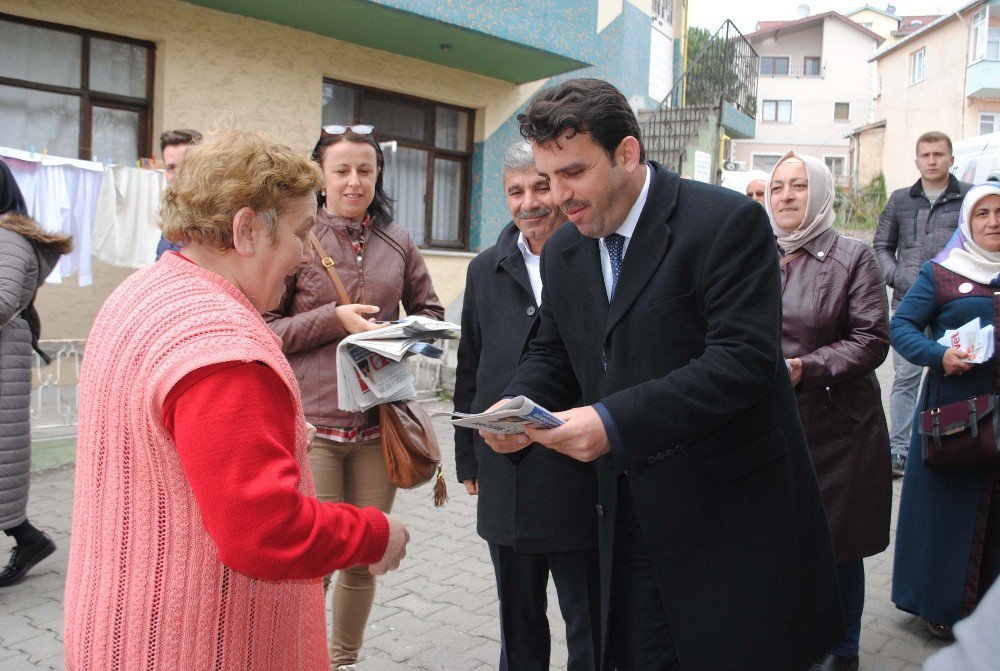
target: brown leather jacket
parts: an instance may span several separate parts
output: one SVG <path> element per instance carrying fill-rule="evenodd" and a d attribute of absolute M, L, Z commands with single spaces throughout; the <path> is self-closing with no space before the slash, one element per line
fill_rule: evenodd
<path fill-rule="evenodd" d="M 891 475 L 887 427 L 875 371 L 886 357 L 889 349 L 887 297 L 879 267 L 871 247 L 857 240 L 842 236 L 832 229 L 804 245 L 805 254 L 782 268 L 782 351 L 786 359 L 799 358 L 803 361 L 803 377 L 796 389 L 799 412 L 815 466 L 838 562 L 872 556 L 888 545 L 891 502 Z"/>
<path fill-rule="evenodd" d="M 282 347 L 298 379 L 304 412 L 309 422 L 317 426 L 352 427 L 365 425 L 363 413 L 342 412 L 337 405 L 336 349 L 340 340 L 347 335 L 335 313 L 338 303 L 336 290 L 318 255 L 314 252 L 312 265 L 299 270 L 286 280 L 286 290 L 279 307 L 264 316 L 270 327 L 282 340 Z M 346 226 L 348 220 L 329 214 L 321 205 L 313 230 L 332 259 L 350 297 L 356 302 L 381 307 L 376 320 L 392 320 L 399 317 L 401 301 L 407 314 L 442 319 L 444 312 L 421 254 L 407 231 L 395 223 L 374 225 L 367 235 L 362 263 L 359 267 Z"/>

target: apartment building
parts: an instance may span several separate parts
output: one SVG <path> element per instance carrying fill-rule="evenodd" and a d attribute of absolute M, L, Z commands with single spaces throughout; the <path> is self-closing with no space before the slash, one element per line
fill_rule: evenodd
<path fill-rule="evenodd" d="M 884 41 L 884 37 L 836 12 L 827 12 L 790 21 L 771 21 L 758 23 L 756 31 L 746 36 L 760 56 L 756 128 L 754 139 L 733 142 L 733 160 L 747 169 L 770 170 L 785 151 L 793 149 L 824 160 L 843 187 L 849 183 L 849 135 L 852 129 L 872 120 L 874 73 L 868 59 Z"/>
<path fill-rule="evenodd" d="M 986 0 L 973 0 L 951 13 L 942 16 L 881 49 L 870 59 L 877 67 L 876 120 L 881 126 L 857 127 L 853 133 L 854 153 L 851 164 L 857 168 L 859 181 L 867 179 L 863 166 L 880 164 L 889 189 L 900 188 L 913 182 L 915 174 L 912 161 L 917 138 L 928 130 L 942 131 L 956 141 L 1000 130 L 1000 4 Z M 880 142 L 869 142 L 871 133 L 883 136 Z"/>

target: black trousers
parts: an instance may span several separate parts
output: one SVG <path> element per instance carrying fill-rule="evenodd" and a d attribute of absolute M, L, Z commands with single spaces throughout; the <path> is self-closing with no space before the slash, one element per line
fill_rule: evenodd
<path fill-rule="evenodd" d="M 610 616 L 609 621 L 607 667 L 619 671 L 674 671 L 680 669 L 671 634 L 662 605 L 661 597 L 655 582 L 652 566 L 638 522 L 627 476 L 618 477 L 617 510 L 612 565 Z"/>
<path fill-rule="evenodd" d="M 599 569 L 596 549 L 588 551 L 539 553 L 515 553 L 512 547 L 489 543 L 490 554 L 495 568 L 500 608 L 501 642 L 500 671 L 548 671 L 551 642 L 550 630 L 546 614 L 547 602 L 546 589 L 550 572 L 554 581 L 561 612 L 565 622 L 568 653 L 567 671 L 597 671 L 600 624 L 599 595 Z"/>

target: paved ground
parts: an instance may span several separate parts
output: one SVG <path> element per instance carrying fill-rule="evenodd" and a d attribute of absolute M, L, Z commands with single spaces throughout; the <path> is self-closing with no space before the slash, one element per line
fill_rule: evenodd
<path fill-rule="evenodd" d="M 406 669 L 487 671 L 496 667 L 499 645 L 496 597 L 491 565 L 485 544 L 475 533 L 475 501 L 450 480 L 451 500 L 442 510 L 432 508 L 429 488 L 399 493 L 396 510 L 409 526 L 412 538 L 404 566 L 381 581 L 359 668 L 368 671 Z M 62 669 L 62 598 L 68 547 L 74 470 L 69 465 L 34 476 L 29 507 L 31 519 L 51 533 L 59 547 L 57 554 L 38 566 L 23 583 L 0 590 L 0 666 L 4 671 Z M 889 600 L 893 546 L 885 552 L 866 561 L 868 592 L 863 620 L 861 668 L 867 671 L 915 671 L 940 644 L 928 638 L 920 621 L 895 609 Z M 553 632 L 552 668 L 565 670 L 566 652 L 555 596 L 550 584 L 550 616 Z M 451 433 L 442 419 L 437 422 L 443 451 L 451 458 Z M 0 555 L 5 561 L 10 543 L 0 535 Z M 896 480 L 894 504 L 898 502 L 899 484 Z M 448 471 L 453 479 L 454 470 L 449 463 Z"/>

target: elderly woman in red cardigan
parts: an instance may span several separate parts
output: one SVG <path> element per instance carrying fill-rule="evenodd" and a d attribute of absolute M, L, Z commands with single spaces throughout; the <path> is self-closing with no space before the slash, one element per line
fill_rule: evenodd
<path fill-rule="evenodd" d="M 321 576 L 339 568 L 367 562 L 377 574 L 398 566 L 408 538 L 405 526 L 376 509 L 318 502 L 305 458 L 311 430 L 302 413 L 296 378 L 261 315 L 280 301 L 286 276 L 312 259 L 307 237 L 316 215 L 315 193 L 323 182 L 315 164 L 261 134 L 228 130 L 190 149 L 178 176 L 164 196 L 164 236 L 184 247 L 127 279 L 106 301 L 90 333 L 80 385 L 80 418 L 73 527 L 65 606 L 65 640 L 67 669 L 329 669 Z"/>

